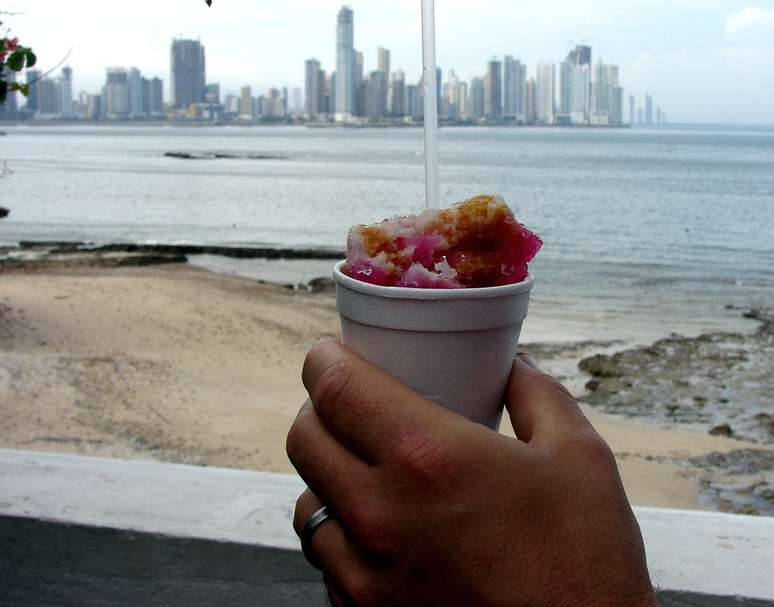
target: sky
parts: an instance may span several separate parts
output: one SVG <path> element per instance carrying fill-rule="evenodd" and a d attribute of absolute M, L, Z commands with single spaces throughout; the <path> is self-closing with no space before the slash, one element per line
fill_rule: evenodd
<path fill-rule="evenodd" d="M 528 63 L 532 74 L 537 63 L 562 61 L 573 44 L 584 43 L 592 45 L 595 59 L 619 65 L 626 98 L 634 93 L 640 106 L 647 91 L 667 113 L 670 122 L 774 124 L 774 0 L 559 0 L 528 2 L 517 0 L 436 0 L 438 60 L 445 72 L 452 67 L 464 79 L 482 75 L 490 57 L 511 54 Z M 207 50 L 207 81 L 220 82 L 224 92 L 236 92 L 246 83 L 259 92 L 271 86 L 303 86 L 304 60 L 316 57 L 327 71 L 335 69 L 335 23 L 341 0 L 214 0 L 210 9 L 203 0 L 2 0 L 0 10 L 23 13 L 3 18 L 21 42 L 37 50 L 42 68 L 54 68 L 69 51 L 68 63 L 74 70 L 75 90 L 99 91 L 108 66 L 136 66 L 148 77 L 158 76 L 169 82 L 169 47 L 172 37 L 200 38 Z M 392 69 L 403 68 L 409 80 L 418 79 L 421 71 L 421 0 L 348 0 L 355 13 L 355 47 L 364 52 L 366 70 L 376 69 L 376 47 L 383 46 L 392 51 Z"/>

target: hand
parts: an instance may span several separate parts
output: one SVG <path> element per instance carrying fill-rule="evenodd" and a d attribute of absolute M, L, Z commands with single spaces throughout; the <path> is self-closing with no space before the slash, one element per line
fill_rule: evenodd
<path fill-rule="evenodd" d="M 310 489 L 298 499 L 294 527 L 299 534 L 305 521 L 324 503 L 335 512 L 335 520 L 326 521 L 313 536 L 312 546 L 334 606 L 597 606 L 636 607 L 657 605 L 648 574 L 640 532 L 624 492 L 613 455 L 563 387 L 523 358 L 516 360 L 507 391 L 507 407 L 518 439 L 509 438 L 476 424 L 426 400 L 332 340 L 315 345 L 305 361 L 302 379 L 312 399 L 301 410 L 287 438 L 287 454 Z"/>

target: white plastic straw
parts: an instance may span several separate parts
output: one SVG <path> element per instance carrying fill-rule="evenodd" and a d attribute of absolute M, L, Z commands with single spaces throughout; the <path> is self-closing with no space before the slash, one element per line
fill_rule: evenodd
<path fill-rule="evenodd" d="M 424 115 L 425 158 L 426 172 L 426 204 L 428 209 L 440 209 L 439 169 L 438 152 L 438 117 L 437 84 L 436 49 L 435 36 L 435 11 L 434 0 L 422 0 L 423 49 Z"/>

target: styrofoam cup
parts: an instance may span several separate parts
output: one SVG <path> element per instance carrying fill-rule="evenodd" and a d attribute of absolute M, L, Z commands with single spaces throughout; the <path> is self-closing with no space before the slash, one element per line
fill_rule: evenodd
<path fill-rule="evenodd" d="M 519 284 L 487 288 L 446 290 L 387 287 L 373 285 L 353 279 L 342 272 L 345 262 L 341 262 L 333 269 L 343 344 L 431 401 L 446 407 L 476 422 L 497 430 L 501 420 L 505 389 L 517 350 L 522 325 L 527 316 L 530 294 L 534 284 L 532 277 Z"/>

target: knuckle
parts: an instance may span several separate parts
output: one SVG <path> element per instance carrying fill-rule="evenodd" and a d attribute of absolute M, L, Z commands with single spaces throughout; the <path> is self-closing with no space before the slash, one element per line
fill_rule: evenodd
<path fill-rule="evenodd" d="M 608 469 L 616 466 L 615 457 L 612 450 L 597 432 L 590 428 L 587 430 L 579 433 L 577 440 L 577 448 L 586 462 L 593 468 L 600 469 Z"/>
<path fill-rule="evenodd" d="M 440 442 L 432 437 L 418 434 L 412 434 L 403 439 L 396 450 L 396 460 L 403 474 L 408 478 L 422 484 L 430 483 L 435 484 L 446 476 L 455 465 L 453 450 L 448 449 Z"/>
<path fill-rule="evenodd" d="M 300 536 L 303 530 L 303 527 L 305 523 L 306 517 L 304 510 L 305 499 L 305 495 L 303 493 L 296 501 L 293 520 L 293 527 L 297 535 Z"/>
<path fill-rule="evenodd" d="M 393 543 L 393 539 L 388 527 L 387 519 L 382 514 L 380 510 L 371 503 L 364 502 L 351 511 L 347 521 L 349 529 L 358 542 L 370 553 L 381 555 L 387 555 L 391 553 Z"/>
<path fill-rule="evenodd" d="M 286 453 L 290 459 L 294 464 L 299 461 L 301 455 L 305 447 L 309 442 L 310 432 L 311 428 L 310 423 L 311 418 L 309 413 L 305 413 L 297 417 L 290 429 L 286 438 Z"/>
<path fill-rule="evenodd" d="M 567 399 L 575 403 L 575 399 L 566 387 L 553 377 L 547 374 L 535 375 L 531 380 L 533 383 L 533 387 L 550 397 L 555 398 Z"/>
<path fill-rule="evenodd" d="M 310 396 L 317 410 L 334 408 L 345 392 L 351 380 L 353 372 L 350 365 L 345 361 L 338 361 L 324 369 L 316 383 Z"/>

